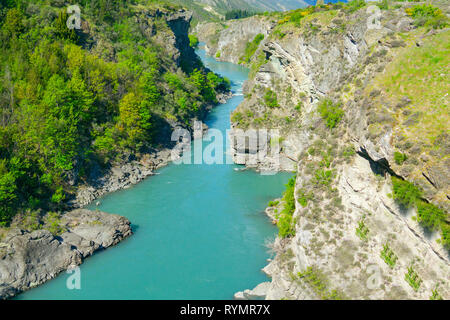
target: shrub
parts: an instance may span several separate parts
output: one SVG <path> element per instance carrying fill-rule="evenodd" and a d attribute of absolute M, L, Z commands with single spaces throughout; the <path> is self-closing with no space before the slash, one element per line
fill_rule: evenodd
<path fill-rule="evenodd" d="M 243 114 L 240 112 L 236 112 L 234 113 L 233 113 L 231 117 L 231 121 L 234 123 L 239 123 L 243 118 Z"/>
<path fill-rule="evenodd" d="M 391 179 L 393 186 L 393 195 L 394 199 L 407 208 L 414 206 L 418 200 L 422 197 L 422 191 L 417 187 L 413 184 L 407 181 L 398 178 L 393 176 Z"/>
<path fill-rule="evenodd" d="M 273 91 L 271 89 L 267 89 L 265 94 L 264 97 L 265 104 L 270 108 L 274 108 L 279 107 L 278 101 L 277 98 L 277 94 Z"/>
<path fill-rule="evenodd" d="M 365 224 L 364 219 L 362 219 L 358 222 L 358 226 L 356 229 L 356 233 L 361 240 L 367 240 L 368 238 L 369 229 L 368 228 Z"/>
<path fill-rule="evenodd" d="M 326 278 L 322 272 L 317 268 L 313 267 L 309 267 L 304 271 L 298 273 L 298 277 L 304 280 L 314 291 L 321 299 L 326 300 L 340 300 L 344 299 L 344 295 L 336 290 L 331 290 L 331 291 L 327 289 L 328 282 Z"/>
<path fill-rule="evenodd" d="M 443 210 L 440 209 L 434 205 L 423 201 L 418 201 L 417 204 L 418 219 L 419 223 L 432 230 L 439 230 L 440 225 L 444 221 L 446 216 Z"/>
<path fill-rule="evenodd" d="M 422 281 L 418 275 L 414 270 L 412 267 L 408 267 L 408 271 L 405 275 L 405 279 L 416 292 L 419 289 L 422 282 Z"/>
<path fill-rule="evenodd" d="M 321 116 L 324 120 L 325 121 L 328 128 L 332 129 L 336 127 L 337 125 L 341 120 L 344 114 L 344 112 L 341 107 L 341 103 L 336 103 L 336 104 L 330 99 L 324 99 L 319 103 L 318 110 Z"/>
<path fill-rule="evenodd" d="M 435 29 L 440 29 L 445 28 L 448 24 L 448 18 L 444 15 L 440 9 L 431 5 L 427 5 L 417 5 L 410 8 L 405 9 L 406 13 L 414 19 L 414 24 L 417 26 L 429 26 Z"/>
<path fill-rule="evenodd" d="M 448 250 L 450 250 L 450 224 L 449 224 L 445 222 L 441 224 L 441 242 L 444 247 Z"/>
<path fill-rule="evenodd" d="M 312 195 L 307 193 L 306 192 L 304 188 L 298 190 L 298 201 L 301 205 L 302 207 L 306 207 L 309 200 L 312 199 Z"/>
<path fill-rule="evenodd" d="M 270 201 L 268 205 L 270 207 L 274 207 L 278 205 L 279 203 L 279 201 Z"/>
<path fill-rule="evenodd" d="M 295 211 L 295 198 L 294 193 L 295 187 L 296 175 L 290 179 L 286 185 L 286 190 L 283 196 L 284 207 L 278 218 L 278 222 L 277 225 L 279 229 L 279 236 L 283 238 L 293 236 L 295 235 L 295 222 L 293 218 L 293 214 Z"/>
<path fill-rule="evenodd" d="M 406 154 L 400 153 L 402 152 L 395 151 L 394 154 L 394 160 L 396 164 L 401 165 L 407 160 L 407 158 Z"/>
<path fill-rule="evenodd" d="M 66 229 L 62 226 L 61 225 L 61 217 L 59 213 L 53 212 L 49 212 L 45 218 L 45 222 L 46 222 L 45 226 L 47 230 L 51 232 L 54 235 L 60 235 L 66 231 Z"/>
<path fill-rule="evenodd" d="M 430 296 L 430 300 L 443 300 L 442 296 L 440 294 L 437 290 L 437 288 L 436 288 L 432 290 L 432 295 Z"/>
<path fill-rule="evenodd" d="M 189 35 L 189 39 L 190 45 L 192 48 L 196 48 L 198 46 L 199 42 L 199 40 L 197 36 L 192 34 L 193 35 Z"/>
<path fill-rule="evenodd" d="M 290 237 L 295 235 L 295 231 L 294 227 L 293 218 L 291 215 L 283 214 L 281 214 L 278 220 L 277 227 L 278 225 L 279 231 L 279 236 L 283 238 L 285 238 Z"/>
<path fill-rule="evenodd" d="M 317 169 L 315 172 L 315 174 L 314 179 L 316 184 L 321 185 L 328 186 L 332 182 L 333 176 L 333 171 L 331 170 L 321 169 Z"/>
<path fill-rule="evenodd" d="M 383 248 L 380 255 L 383 260 L 392 268 L 394 267 L 398 259 L 398 258 L 396 255 L 389 246 L 387 242 L 386 244 L 383 245 Z"/>

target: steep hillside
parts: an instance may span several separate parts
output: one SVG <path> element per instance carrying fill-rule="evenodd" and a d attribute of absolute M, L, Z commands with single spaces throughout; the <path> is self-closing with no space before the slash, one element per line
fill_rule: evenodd
<path fill-rule="evenodd" d="M 240 9 L 257 11 L 261 12 L 266 11 L 279 11 L 290 10 L 299 8 L 304 7 L 311 4 L 315 4 L 315 0 L 282 0 L 278 1 L 262 0 L 197 0 L 198 2 L 206 4 L 214 8 L 220 12 L 224 12 L 235 9 Z"/>
<path fill-rule="evenodd" d="M 37 226 L 41 225 L 40 218 L 46 211 L 58 211 L 66 209 L 82 186 L 91 185 L 95 188 L 101 187 L 101 177 L 108 173 L 111 167 L 145 159 L 147 174 L 161 161 L 148 156 L 171 145 L 170 136 L 173 127 L 178 125 L 189 128 L 193 118 L 203 118 L 210 107 L 217 103 L 217 93 L 226 91 L 229 84 L 205 68 L 190 45 L 188 34 L 192 13 L 170 6 L 135 4 L 124 0 L 119 7 L 110 1 L 98 2 L 83 1 L 80 30 L 67 28 L 66 22 L 69 18 L 65 8 L 45 1 L 23 4 L 10 1 L 8 6 L 1 6 L 0 59 L 0 98 L 2 126 L 0 132 L 0 226 L 7 226 L 15 216 L 19 219 L 36 212 Z"/>
<path fill-rule="evenodd" d="M 347 4 L 327 5 L 250 18 L 253 24 L 259 21 L 261 30 L 266 30 L 263 40 L 244 28 L 246 21 L 234 21 L 215 35 L 216 43 L 206 39 L 208 47 L 226 52 L 220 59 L 245 63 L 251 67 L 251 78 L 245 86 L 246 99 L 232 115 L 234 132 L 232 145 L 235 161 L 263 170 L 280 168 L 273 157 L 259 157 L 272 149 L 274 138 L 281 144 L 281 169 L 296 171 L 296 176 L 288 186 L 283 199 L 273 202 L 267 212 L 279 227 L 279 236 L 273 246 L 277 257 L 263 270 L 272 277 L 272 282 L 263 284 L 254 290 L 238 293 L 237 298 L 261 296 L 278 299 L 357 299 L 450 298 L 449 285 L 450 274 L 449 253 L 450 243 L 449 188 L 450 174 L 448 141 L 449 133 L 449 54 L 448 3 L 435 0 L 434 5 L 405 2 L 383 2 L 378 19 L 362 0 Z M 239 144 L 238 138 L 244 133 L 236 129 L 259 129 L 280 129 L 281 136 L 267 138 L 258 150 L 250 151 Z M 251 43 L 238 46 L 233 43 L 233 37 L 239 32 Z"/>
<path fill-rule="evenodd" d="M 159 1 L 78 1 L 81 17 L 79 28 L 67 28 L 73 13 L 60 1 L 39 1 L 29 2 L 17 0 L 0 4 L 0 298 L 6 298 L 43 283 L 65 270 L 80 264 L 96 251 L 114 245 L 132 233 L 130 223 L 126 218 L 96 211 L 80 210 L 66 211 L 87 204 L 104 193 L 117 190 L 138 182 L 169 161 L 172 147 L 171 134 L 175 127 L 191 129 L 192 120 L 204 118 L 210 108 L 229 93 L 229 82 L 205 68 L 192 47 L 188 35 L 192 13 L 179 7 Z"/>

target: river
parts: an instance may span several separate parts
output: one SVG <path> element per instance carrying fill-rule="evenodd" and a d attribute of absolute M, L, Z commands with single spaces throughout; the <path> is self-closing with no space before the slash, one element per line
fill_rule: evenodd
<path fill-rule="evenodd" d="M 80 266 L 81 276 L 81 289 L 69 290 L 65 284 L 70 274 L 62 273 L 54 279 L 41 286 L 19 295 L 16 299 L 232 299 L 234 292 L 255 287 L 258 283 L 269 280 L 261 271 L 271 255 L 264 243 L 275 238 L 277 230 L 263 212 L 269 201 L 281 195 L 288 180 L 292 174 L 262 175 L 250 170 L 241 171 L 235 169 L 243 167 L 232 164 L 198 165 L 183 164 L 179 165 L 172 164 L 159 170 L 157 174 L 130 188 L 110 194 L 100 199 L 99 210 L 126 216 L 132 223 L 134 234 L 114 247 L 100 252 L 89 258 Z M 213 109 L 205 121 L 208 126 L 225 132 L 230 126 L 230 113 L 243 101 L 242 86 L 248 75 L 248 69 L 231 63 L 221 62 L 205 55 L 203 50 L 197 52 L 207 67 L 219 74 L 228 77 L 232 82 L 233 98 Z M 96 209 L 95 204 L 88 209 Z"/>

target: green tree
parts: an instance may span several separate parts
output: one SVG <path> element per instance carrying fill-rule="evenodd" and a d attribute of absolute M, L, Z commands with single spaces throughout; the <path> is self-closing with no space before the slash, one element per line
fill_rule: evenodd
<path fill-rule="evenodd" d="M 5 21 L 2 28 L 6 33 L 8 37 L 16 37 L 24 30 L 23 21 L 24 17 L 21 11 L 17 8 L 12 8 L 7 11 Z"/>
<path fill-rule="evenodd" d="M 141 104 L 142 99 L 132 92 L 125 95 L 121 101 L 119 106 L 120 114 L 120 121 L 123 125 L 127 135 L 128 135 L 130 144 L 134 149 L 139 149 L 149 137 L 149 131 L 151 127 L 150 117 L 151 119 L 150 111 Z"/>
<path fill-rule="evenodd" d="M 67 21 L 69 18 L 69 16 L 66 9 L 64 9 L 59 12 L 59 14 L 54 23 L 55 32 L 58 37 L 62 39 L 65 39 L 73 42 L 77 42 L 78 40 L 78 36 L 76 33 L 75 29 L 69 29 L 67 26 Z"/>

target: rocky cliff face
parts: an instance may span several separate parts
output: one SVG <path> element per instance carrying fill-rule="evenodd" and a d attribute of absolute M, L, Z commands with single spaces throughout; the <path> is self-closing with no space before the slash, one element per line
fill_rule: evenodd
<path fill-rule="evenodd" d="M 281 156 L 280 169 L 296 171 L 295 194 L 295 210 L 292 216 L 292 235 L 278 238 L 274 243 L 275 259 L 263 270 L 272 278 L 271 282 L 237 294 L 236 298 L 265 297 L 271 299 L 330 299 L 334 298 L 367 299 L 428 299 L 436 287 L 442 297 L 449 299 L 449 253 L 438 240 L 445 235 L 445 230 L 431 232 L 418 223 L 416 208 L 406 209 L 393 200 L 390 175 L 410 181 L 424 189 L 424 201 L 432 202 L 448 215 L 449 201 L 449 182 L 447 136 L 438 130 L 427 132 L 433 139 L 427 140 L 418 133 L 421 129 L 412 126 L 427 122 L 425 114 L 437 112 L 420 108 L 427 102 L 401 86 L 388 86 L 393 76 L 399 77 L 406 67 L 399 65 L 425 50 L 448 38 L 449 30 L 428 31 L 416 28 L 402 7 L 381 12 L 380 28 L 371 28 L 370 14 L 365 8 L 354 12 L 342 10 L 320 10 L 308 14 L 297 26 L 279 21 L 252 57 L 250 80 L 245 85 L 245 100 L 232 115 L 233 138 L 232 151 L 236 162 L 254 167 L 275 169 L 272 157 L 260 157 L 255 162 L 255 156 L 273 142 L 273 137 L 268 137 L 260 149 L 251 150 L 241 143 L 248 134 L 241 130 L 269 128 L 280 130 Z M 338 125 L 317 110 L 324 100 L 339 119 Z M 281 200 L 278 206 L 267 209 L 275 222 L 279 222 L 285 204 Z M 401 163 L 394 159 L 399 153 L 411 160 Z M 444 104 L 449 105 L 445 93 L 438 92 Z M 436 120 L 428 128 L 440 127 L 440 120 Z M 411 282 L 412 277 L 420 283 L 416 289 Z M 429 178 L 428 167 L 434 174 L 434 178 Z M 434 138 L 441 142 L 433 147 Z M 226 55 L 222 59 L 236 60 Z"/>
<path fill-rule="evenodd" d="M 251 18 L 238 20 L 232 22 L 228 22 L 224 24 L 210 23 L 200 24 L 192 31 L 199 36 L 199 40 L 206 43 L 206 47 L 205 47 L 207 54 L 214 56 L 220 61 L 227 61 L 229 62 L 238 63 L 243 54 L 244 54 L 247 43 L 252 41 L 259 33 L 267 37 L 270 31 L 274 26 L 274 22 L 270 19 L 262 17 L 249 17 Z"/>
<path fill-rule="evenodd" d="M 56 236 L 46 230 L 38 230 L 30 232 L 20 229 L 11 229 L 0 241 L 0 299 L 5 299 L 39 285 L 53 278 L 61 272 L 81 264 L 83 260 L 98 250 L 105 249 L 118 243 L 132 233 L 129 221 L 123 217 L 98 211 L 93 211 L 78 209 L 65 214 L 60 223 L 60 228 L 65 231 Z"/>

